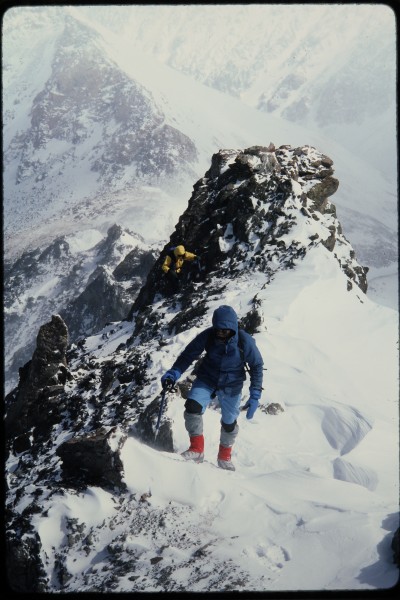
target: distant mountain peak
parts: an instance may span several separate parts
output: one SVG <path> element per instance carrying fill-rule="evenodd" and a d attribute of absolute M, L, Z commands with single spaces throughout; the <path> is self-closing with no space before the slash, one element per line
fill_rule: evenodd
<path fill-rule="evenodd" d="M 164 183 L 191 173 L 198 157 L 195 143 L 179 129 L 166 122 L 165 116 L 152 95 L 142 84 L 128 76 L 109 56 L 99 33 L 66 12 L 59 15 L 52 39 L 43 39 L 41 72 L 42 84 L 29 81 L 23 88 L 23 103 L 25 108 L 21 126 L 18 106 L 21 102 L 21 92 L 7 91 L 5 117 L 6 141 L 4 150 L 5 172 L 4 180 L 7 203 L 5 209 L 5 235 L 22 231 L 29 222 L 29 229 L 43 224 L 43 218 L 58 220 L 86 206 L 94 206 L 97 214 L 108 205 L 110 194 L 148 184 L 156 185 L 161 178 Z M 11 40 L 5 46 L 6 64 L 12 60 Z M 20 83 L 11 82 L 14 90 L 19 90 Z M 30 68 L 37 69 L 37 65 L 33 62 Z"/>

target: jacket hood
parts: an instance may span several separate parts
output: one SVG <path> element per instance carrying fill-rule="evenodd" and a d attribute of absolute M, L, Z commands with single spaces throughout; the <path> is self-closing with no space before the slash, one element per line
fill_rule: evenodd
<path fill-rule="evenodd" d="M 183 245 L 177 245 L 179 246 L 175 247 L 174 252 L 173 250 L 175 257 L 182 256 L 185 254 L 185 249 Z"/>
<path fill-rule="evenodd" d="M 238 331 L 238 319 L 237 315 L 235 311 L 232 307 L 226 305 L 222 305 L 214 311 L 212 321 L 213 327 L 217 329 L 228 329 L 233 330 L 237 335 Z"/>

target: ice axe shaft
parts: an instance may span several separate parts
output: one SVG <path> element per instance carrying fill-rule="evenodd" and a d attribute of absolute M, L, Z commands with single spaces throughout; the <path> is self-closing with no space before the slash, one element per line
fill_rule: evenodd
<path fill-rule="evenodd" d="M 155 440 L 157 436 L 159 431 L 161 419 L 165 408 L 166 398 L 167 393 L 170 392 L 176 392 L 178 388 L 175 388 L 173 384 L 172 385 L 165 387 L 162 392 L 161 397 L 160 405 L 159 409 L 158 416 L 155 433 Z"/>
<path fill-rule="evenodd" d="M 158 416 L 155 433 L 155 440 L 157 436 L 159 431 L 160 425 L 161 420 L 164 409 L 166 397 L 167 390 L 165 389 L 164 389 L 161 396 L 160 408 L 159 409 Z"/>

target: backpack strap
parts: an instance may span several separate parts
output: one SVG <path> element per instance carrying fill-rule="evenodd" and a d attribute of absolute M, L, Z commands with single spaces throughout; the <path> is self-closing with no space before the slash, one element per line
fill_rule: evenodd
<path fill-rule="evenodd" d="M 244 351 L 244 336 L 241 334 L 245 331 L 241 329 L 238 329 L 238 346 L 240 353 L 241 358 L 244 365 L 245 370 L 250 373 L 250 369 L 248 364 L 245 360 Z M 212 342 L 213 335 L 212 331 L 208 334 L 208 338 L 205 346 L 205 350 L 207 353 L 209 349 Z"/>
<path fill-rule="evenodd" d="M 250 373 L 250 369 L 248 364 L 245 360 L 244 353 L 244 335 L 243 337 L 244 330 L 239 328 L 238 333 L 238 339 L 239 337 L 238 345 L 243 363 L 244 363 L 244 367 L 247 372 Z"/>
<path fill-rule="evenodd" d="M 174 253 L 175 247 L 171 247 L 167 249 L 166 255 L 170 258 L 171 262 L 170 267 L 171 268 L 174 270 L 175 270 L 176 264 L 176 257 Z"/>

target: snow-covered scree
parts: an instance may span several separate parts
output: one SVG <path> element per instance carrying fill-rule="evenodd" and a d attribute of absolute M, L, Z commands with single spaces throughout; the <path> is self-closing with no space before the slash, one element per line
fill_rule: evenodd
<path fill-rule="evenodd" d="M 371 302 L 366 295 L 366 270 L 358 264 L 351 245 L 342 232 L 333 204 L 327 199 L 338 187 L 331 160 L 312 147 L 270 147 L 218 152 L 205 176 L 195 184 L 191 198 L 167 245 L 179 242 L 200 255 L 201 270 L 189 272 L 181 293 L 166 298 L 158 259 L 132 308 L 129 319 L 115 323 L 71 346 L 66 355 L 69 375 L 57 391 L 53 373 L 52 387 L 34 388 L 34 375 L 27 367 L 18 387 L 7 397 L 8 418 L 7 505 L 8 562 L 14 587 L 32 591 L 73 592 L 350 590 L 391 588 L 399 578 L 391 544 L 398 526 L 398 312 Z M 252 421 L 240 414 L 238 438 L 233 451 L 234 473 L 216 468 L 221 416 L 217 406 L 208 409 L 204 418 L 206 463 L 186 463 L 179 455 L 189 444 L 183 421 L 183 404 L 193 372 L 184 373 L 174 393 L 170 392 L 157 441 L 153 437 L 161 393 L 160 378 L 195 334 L 211 324 L 212 312 L 223 303 L 231 305 L 260 348 L 266 367 L 262 402 Z M 99 466 L 90 447 L 96 443 L 104 458 L 103 470 Z M 61 319 L 54 317 L 52 326 L 65 334 Z M 22 389 L 29 401 L 23 406 Z"/>

